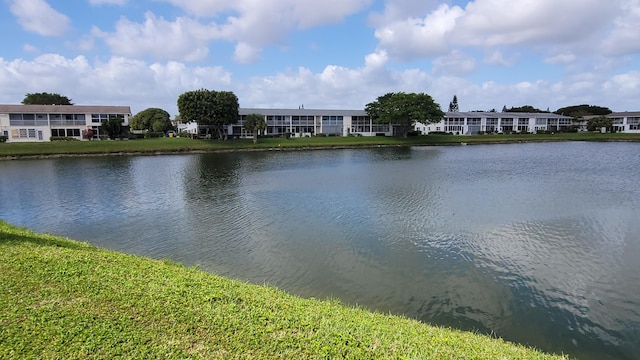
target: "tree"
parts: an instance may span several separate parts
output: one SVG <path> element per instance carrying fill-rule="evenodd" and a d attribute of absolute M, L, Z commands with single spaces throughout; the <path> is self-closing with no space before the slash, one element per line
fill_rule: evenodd
<path fill-rule="evenodd" d="M 266 129 L 266 123 L 263 115 L 254 113 L 247 115 L 244 121 L 244 126 L 246 130 L 253 133 L 253 143 L 256 144 L 258 140 L 258 131 L 262 131 L 262 130 Z"/>
<path fill-rule="evenodd" d="M 509 109 L 503 109 L 503 112 L 526 113 L 545 113 L 550 111 L 545 111 L 532 107 L 534 106 L 528 105 L 524 105 L 526 106 L 517 107 L 513 107 Z"/>
<path fill-rule="evenodd" d="M 46 92 L 40 93 L 27 93 L 25 97 L 22 102 L 22 104 L 29 105 L 73 105 L 68 97 L 60 95 L 56 93 L 50 94 Z"/>
<path fill-rule="evenodd" d="M 129 123 L 131 128 L 137 130 L 144 130 L 156 132 L 165 132 L 173 128 L 170 119 L 169 113 L 164 110 L 157 108 L 148 108 L 138 113 L 131 118 Z"/>
<path fill-rule="evenodd" d="M 450 102 L 449 107 L 449 112 L 457 112 L 459 111 L 458 100 L 456 95 L 454 95 L 453 98 L 452 102 Z"/>
<path fill-rule="evenodd" d="M 102 130 L 106 133 L 109 138 L 113 140 L 114 139 L 121 135 L 123 130 L 122 125 L 123 120 L 124 120 L 123 116 L 119 115 L 110 115 L 107 119 L 103 120 L 101 126 Z"/>
<path fill-rule="evenodd" d="M 561 115 L 570 116 L 576 118 L 581 118 L 585 116 L 600 115 L 607 115 L 613 112 L 609 108 L 584 104 L 583 105 L 579 105 L 564 107 L 559 109 L 554 113 Z"/>
<path fill-rule="evenodd" d="M 382 96 L 378 97 L 376 101 L 367 104 L 365 110 L 375 123 L 380 124 L 399 124 L 403 137 L 407 137 L 408 133 L 416 122 L 420 122 L 425 124 L 438 122 L 442 120 L 444 114 L 441 110 L 439 105 L 434 101 L 430 95 L 422 93 L 409 93 L 400 92 L 396 93 L 388 93 Z"/>
<path fill-rule="evenodd" d="M 227 134 L 225 130 L 225 126 L 236 123 L 238 119 L 238 108 L 239 108 L 237 96 L 233 92 L 227 91 L 216 91 L 203 89 L 183 93 L 179 97 L 177 103 L 182 120 L 188 122 L 192 121 L 202 125 L 207 125 L 212 127 L 217 133 L 219 139 L 227 139 Z"/>
<path fill-rule="evenodd" d="M 587 130 L 590 131 L 598 131 L 602 128 L 610 129 L 612 126 L 612 119 L 608 118 L 607 117 L 602 115 L 588 120 L 587 125 Z"/>

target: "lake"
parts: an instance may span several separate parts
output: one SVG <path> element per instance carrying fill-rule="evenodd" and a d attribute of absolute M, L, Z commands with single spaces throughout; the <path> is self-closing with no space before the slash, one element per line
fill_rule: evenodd
<path fill-rule="evenodd" d="M 634 359 L 640 354 L 640 143 L 565 142 L 429 147 L 224 153 L 160 156 L 123 156 L 0 161 L 0 218 L 13 224 L 89 242 L 105 248 L 156 258 L 166 258 L 221 275 L 258 284 L 268 284 L 297 295 L 316 298 L 337 297 L 346 303 L 406 316 L 428 323 L 489 334 L 550 352 L 563 353 L 583 359 Z"/>

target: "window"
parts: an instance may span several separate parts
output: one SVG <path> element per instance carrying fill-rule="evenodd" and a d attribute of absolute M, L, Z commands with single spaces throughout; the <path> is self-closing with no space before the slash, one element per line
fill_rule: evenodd
<path fill-rule="evenodd" d="M 49 124 L 46 114 L 25 114 L 16 113 L 12 114 L 9 114 L 10 124 L 12 126 L 48 126 Z"/>
<path fill-rule="evenodd" d="M 36 138 L 38 134 L 38 132 L 35 128 L 27 129 L 23 129 L 25 128 L 21 129 L 12 129 L 11 132 L 11 137 L 14 138 Z"/>
<path fill-rule="evenodd" d="M 92 123 L 100 123 L 104 120 L 106 120 L 108 119 L 108 115 L 106 114 L 92 114 Z"/>

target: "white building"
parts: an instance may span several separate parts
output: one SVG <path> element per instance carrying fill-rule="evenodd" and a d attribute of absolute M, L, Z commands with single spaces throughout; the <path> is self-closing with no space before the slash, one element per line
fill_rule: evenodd
<path fill-rule="evenodd" d="M 513 132 L 524 133 L 522 132 L 532 133 L 543 131 L 561 132 L 571 130 L 573 123 L 573 118 L 571 117 L 549 113 L 536 113 L 484 112 L 446 112 L 443 121 L 433 124 L 427 124 L 417 123 L 415 129 L 424 134 L 435 132 L 451 133 L 455 135 L 471 135 L 483 133 L 509 133 Z"/>
<path fill-rule="evenodd" d="M 307 136 L 313 134 L 318 134 L 344 136 L 351 135 L 372 136 L 381 135 L 388 136 L 395 135 L 398 129 L 392 124 L 375 124 L 364 110 L 334 110 L 300 109 L 245 109 L 239 109 L 240 118 L 237 124 L 229 125 L 228 135 L 243 137 L 251 135 L 244 132 L 243 121 L 247 114 L 255 113 L 263 115 L 267 124 L 265 135 L 282 135 L 288 133 L 294 136 Z M 447 112 L 441 122 L 430 124 L 416 123 L 415 130 L 425 134 L 436 132 L 442 132 L 463 135 L 469 135 L 483 133 L 497 133 L 550 131 L 555 132 L 571 130 L 573 120 L 571 117 L 548 113 L 508 113 L 486 112 Z"/>
<path fill-rule="evenodd" d="M 68 137 L 82 139 L 85 132 L 90 128 L 93 133 L 93 138 L 98 139 L 103 133 L 101 129 L 102 121 L 114 117 L 122 119 L 122 126 L 128 126 L 131 110 L 129 106 L 96 106 L 74 105 L 0 105 L 0 136 L 5 136 L 8 142 L 36 142 L 49 141 L 53 137 Z"/>
<path fill-rule="evenodd" d="M 288 133 L 294 136 L 309 136 L 317 134 L 332 136 L 346 136 L 350 134 L 366 136 L 384 135 L 388 136 L 393 134 L 393 127 L 388 124 L 374 124 L 370 118 L 364 110 L 342 110 L 298 109 L 270 109 L 240 108 L 239 113 L 240 117 L 238 123 L 231 126 L 229 134 L 236 136 L 243 136 L 251 134 L 244 134 L 243 122 L 247 115 L 254 113 L 264 115 L 267 127 L 264 135 L 282 135 Z"/>
<path fill-rule="evenodd" d="M 612 120 L 612 126 L 615 132 L 632 133 L 640 133 L 640 112 L 615 112 L 605 116 Z"/>

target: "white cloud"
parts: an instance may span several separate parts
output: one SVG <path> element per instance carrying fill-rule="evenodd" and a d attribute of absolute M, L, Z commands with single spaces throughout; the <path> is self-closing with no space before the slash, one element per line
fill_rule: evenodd
<path fill-rule="evenodd" d="M 126 4 L 127 0 L 89 0 L 89 3 L 93 5 L 101 5 L 105 4 L 110 5 L 122 5 Z"/>
<path fill-rule="evenodd" d="M 294 108 L 302 103 L 307 108 L 326 108 L 361 109 L 379 96 L 389 91 L 424 92 L 430 94 L 440 105 L 445 107 L 455 93 L 458 97 L 461 110 L 487 110 L 515 106 L 530 105 L 543 109 L 548 107 L 552 110 L 565 106 L 586 103 L 609 107 L 616 111 L 637 110 L 637 100 L 640 95 L 640 72 L 634 71 L 617 73 L 612 76 L 599 72 L 580 73 L 564 80 L 548 81 L 534 79 L 515 83 L 498 83 L 492 80 L 478 85 L 451 72 L 440 71 L 434 74 L 420 69 L 393 70 L 384 51 L 366 55 L 360 68 L 330 65 L 317 72 L 305 67 L 265 76 L 258 76 L 240 81 L 234 81 L 231 73 L 219 66 L 195 67 L 183 62 L 149 62 L 118 56 L 104 62 L 96 61 L 91 62 L 84 56 L 69 58 L 54 54 L 41 55 L 32 60 L 0 60 L 0 82 L 8 89 L 0 94 L 0 103 L 19 103 L 26 93 L 45 91 L 58 93 L 71 97 L 76 104 L 130 105 L 135 113 L 149 107 L 160 107 L 175 115 L 177 111 L 176 100 L 181 93 L 201 88 L 234 91 L 243 107 L 277 107 Z M 453 52 L 446 67 L 454 66 L 458 57 L 464 64 L 466 55 Z"/>
<path fill-rule="evenodd" d="M 198 18 L 179 17 L 171 21 L 147 12 L 143 23 L 136 23 L 126 18 L 120 18 L 113 34 L 96 29 L 93 35 L 104 39 L 116 55 L 129 56 L 140 56 L 149 55 L 157 59 L 178 59 L 184 61 L 195 61 L 202 60 L 208 56 L 210 42 L 216 40 L 236 41 L 235 58 L 240 63 L 250 63 L 258 60 L 262 49 L 267 46 L 285 41 L 287 33 L 295 29 L 303 29 L 320 25 L 342 21 L 345 17 L 358 11 L 369 4 L 371 0 L 329 0 L 321 2 L 303 2 L 295 0 L 277 0 L 273 1 L 251 0 L 196 1 L 184 0 L 157 0 L 170 3 L 175 6 Z M 219 22 L 203 23 L 201 19 L 212 19 Z"/>
<path fill-rule="evenodd" d="M 620 55 L 636 54 L 640 52 L 640 26 L 640 1 L 636 0 L 628 0 L 623 3 L 621 13 L 613 20 L 613 28 L 610 34 L 602 41 L 601 46 L 605 51 L 605 53 L 615 56 Z"/>
<path fill-rule="evenodd" d="M 565 52 L 565 53 L 558 54 L 550 57 L 545 58 L 544 60 L 546 63 L 557 64 L 557 63 L 566 64 L 576 61 L 577 57 L 575 54 Z"/>
<path fill-rule="evenodd" d="M 241 42 L 236 45 L 235 51 L 234 58 L 237 62 L 245 64 L 257 62 L 260 58 L 261 49 L 242 42 Z"/>
<path fill-rule="evenodd" d="M 69 18 L 65 15 L 60 13 L 55 10 L 44 0 L 11 0 L 10 10 L 18 19 L 18 21 L 24 29 L 38 34 L 44 36 L 60 36 L 65 33 L 69 26 Z"/>
<path fill-rule="evenodd" d="M 201 60 L 207 57 L 209 53 L 208 41 L 220 36 L 220 31 L 216 25 L 204 25 L 192 19 L 181 17 L 172 22 L 166 20 L 162 17 L 157 17 L 149 11 L 145 15 L 145 21 L 141 24 L 135 23 L 125 18 L 121 18 L 117 23 L 115 33 L 106 33 L 94 27 L 93 36 L 104 39 L 115 55 L 134 57 L 150 55 L 157 59 L 179 59 L 185 61 L 192 61 Z"/>
<path fill-rule="evenodd" d="M 29 44 L 24 44 L 23 46 L 23 50 L 26 52 L 34 53 L 38 53 L 39 51 L 39 50 L 36 46 Z"/>
<path fill-rule="evenodd" d="M 565 1 L 547 0 L 525 0 L 516 2 L 508 0 L 476 0 L 469 3 L 465 8 L 465 13 L 459 20 L 455 32 L 456 43 L 476 46 L 480 45 L 489 46 L 512 44 L 546 44 L 569 43 L 577 41 L 598 30 L 604 25 L 602 19 L 613 13 L 617 0 L 606 2 L 599 0 Z M 551 14 L 565 15 L 567 16 L 555 16 Z"/>
<path fill-rule="evenodd" d="M 476 70 L 476 63 L 473 57 L 458 50 L 453 50 L 450 54 L 438 58 L 433 61 L 433 68 L 432 70 L 434 74 L 443 75 L 448 75 L 461 76 L 469 74 Z"/>
<path fill-rule="evenodd" d="M 508 59 L 505 58 L 503 52 L 498 50 L 494 50 L 487 55 L 483 61 L 487 64 L 501 66 L 506 67 L 513 66 L 516 62 L 520 56 L 515 55 L 511 55 Z"/>
<path fill-rule="evenodd" d="M 455 48 L 467 46 L 484 48 L 488 51 L 497 47 L 521 46 L 544 53 L 551 47 L 563 48 L 565 53 L 575 48 L 585 52 L 593 51 L 593 45 L 606 29 L 612 19 L 618 16 L 617 25 L 611 36 L 610 50 L 638 51 L 640 42 L 635 41 L 640 35 L 640 27 L 635 26 L 640 20 L 640 3 L 636 0 L 612 0 L 606 3 L 599 0 L 567 1 L 545 0 L 477 0 L 468 2 L 464 8 L 442 4 L 435 9 L 427 9 L 425 5 L 421 10 L 409 14 L 401 11 L 397 6 L 410 0 L 389 0 L 385 13 L 374 18 L 374 23 L 377 27 L 375 33 L 379 41 L 379 49 L 386 50 L 392 58 L 407 60 L 443 55 Z M 501 53 L 494 53 L 484 61 L 505 66 L 514 64 L 512 57 Z"/>
<path fill-rule="evenodd" d="M 0 94 L 0 103 L 19 103 L 27 93 L 44 91 L 58 93 L 68 96 L 77 104 L 131 105 L 134 112 L 140 111 L 148 107 L 162 107 L 174 115 L 177 111 L 176 104 L 178 96 L 184 92 L 201 88 L 218 89 L 231 89 L 231 75 L 221 67 L 188 67 L 184 64 L 175 62 L 162 63 L 152 63 L 120 57 L 114 57 L 105 62 L 90 63 L 85 57 L 66 58 L 55 54 L 46 54 L 29 61 L 19 59 L 7 62 L 0 57 L 0 82 L 8 89 Z"/>
<path fill-rule="evenodd" d="M 457 19 L 464 15 L 464 11 L 457 6 L 451 7 L 443 3 L 440 7 L 425 18 L 416 18 L 412 17 L 401 21 L 396 21 L 379 28 L 375 30 L 375 35 L 379 40 L 379 48 L 387 50 L 392 57 L 408 60 L 416 58 L 446 54 L 451 49 L 449 34 L 455 28 Z"/>
<path fill-rule="evenodd" d="M 624 96 L 638 97 L 638 93 L 640 92 L 640 71 L 630 71 L 630 72 L 613 76 L 609 81 L 605 82 L 603 86 L 605 89 L 617 94 Z"/>
<path fill-rule="evenodd" d="M 439 0 L 424 0 L 420 1 L 412 0 L 386 0 L 383 13 L 382 14 L 376 13 L 372 13 L 370 17 L 370 21 L 375 27 L 379 27 L 399 21 L 403 21 L 408 18 L 416 16 L 416 14 L 425 14 L 440 2 Z"/>

